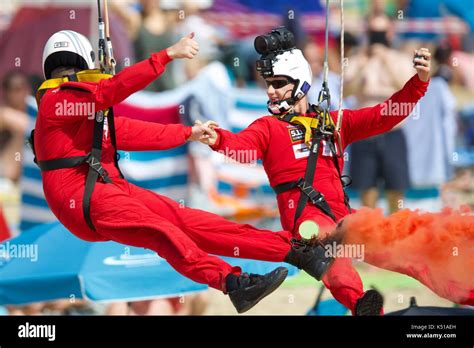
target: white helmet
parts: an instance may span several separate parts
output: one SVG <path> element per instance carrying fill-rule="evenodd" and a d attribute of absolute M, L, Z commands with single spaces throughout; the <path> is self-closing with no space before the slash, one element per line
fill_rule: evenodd
<path fill-rule="evenodd" d="M 294 48 L 280 53 L 271 58 L 271 69 L 267 69 L 263 68 L 264 71 L 260 70 L 262 77 L 272 77 L 283 76 L 288 78 L 294 82 L 295 86 L 292 92 L 291 97 L 275 103 L 268 101 L 267 103 L 269 111 L 274 115 L 286 113 L 300 100 L 307 94 L 311 86 L 312 80 L 312 72 L 309 64 L 302 54 L 301 50 Z M 257 66 L 259 65 L 257 61 Z"/>
<path fill-rule="evenodd" d="M 91 44 L 87 38 L 81 34 L 70 30 L 62 30 L 52 35 L 48 40 L 44 48 L 42 62 L 44 78 L 48 79 L 51 78 L 51 72 L 56 68 L 62 66 L 69 66 L 76 67 L 82 70 L 90 69 L 94 69 L 94 64 L 95 56 Z"/>

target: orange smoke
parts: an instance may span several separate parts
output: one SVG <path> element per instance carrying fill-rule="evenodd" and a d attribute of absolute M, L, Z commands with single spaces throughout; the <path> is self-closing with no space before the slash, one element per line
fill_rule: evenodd
<path fill-rule="evenodd" d="M 467 207 L 463 207 L 460 212 L 446 209 L 439 213 L 432 213 L 416 211 L 402 210 L 387 217 L 383 216 L 382 211 L 365 208 L 345 218 L 342 228 L 345 233 L 344 242 L 348 244 L 364 244 L 364 261 L 378 267 L 408 275 L 416 279 L 428 287 L 438 295 L 454 302 L 474 305 L 474 215 Z"/>

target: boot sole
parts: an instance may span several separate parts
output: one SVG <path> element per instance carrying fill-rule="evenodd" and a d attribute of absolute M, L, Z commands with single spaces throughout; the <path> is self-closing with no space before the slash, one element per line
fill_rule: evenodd
<path fill-rule="evenodd" d="M 370 290 L 364 295 L 362 304 L 357 309 L 355 315 L 358 316 L 380 316 L 383 305 L 383 298 L 380 293 L 374 290 Z"/>
<path fill-rule="evenodd" d="M 240 314 L 245 312 L 249 310 L 259 303 L 262 299 L 270 294 L 276 290 L 283 282 L 286 278 L 288 274 L 288 269 L 284 268 L 279 275 L 276 281 L 272 284 L 259 296 L 254 300 L 245 302 L 245 305 L 240 308 L 236 308 L 238 313 Z"/>

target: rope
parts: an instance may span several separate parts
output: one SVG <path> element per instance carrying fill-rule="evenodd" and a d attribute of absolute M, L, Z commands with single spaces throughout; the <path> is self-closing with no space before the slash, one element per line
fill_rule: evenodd
<path fill-rule="evenodd" d="M 344 15 L 343 0 L 340 0 L 340 12 L 341 10 L 340 18 L 341 22 L 340 23 L 341 27 L 340 44 L 340 57 L 341 63 L 340 86 L 340 90 L 339 103 L 337 123 L 336 128 L 336 132 L 339 133 L 342 123 L 343 114 L 342 107 L 343 95 L 344 73 Z"/>
<path fill-rule="evenodd" d="M 325 51 L 324 55 L 323 76 L 323 87 L 325 83 L 327 87 L 328 77 L 328 69 L 329 71 L 328 64 L 328 42 L 329 38 L 328 34 L 329 30 L 329 0 L 326 0 L 326 7 L 325 28 Z"/>
<path fill-rule="evenodd" d="M 328 63 L 328 52 L 329 30 L 329 0 L 326 0 L 326 7 L 325 40 L 325 47 L 323 69 L 323 78 L 322 87 L 319 93 L 318 101 L 318 105 L 321 105 L 324 100 L 328 104 L 323 108 L 323 112 L 322 121 L 320 127 L 321 133 L 328 135 L 332 134 L 333 130 L 328 131 L 326 126 L 328 122 L 333 124 L 332 119 L 330 115 L 330 108 L 331 102 L 330 93 L 328 85 L 328 74 L 329 70 Z"/>
<path fill-rule="evenodd" d="M 104 10 L 105 30 L 106 48 L 107 68 L 107 72 L 113 75 L 115 75 L 115 70 L 116 62 L 113 53 L 112 43 L 110 37 L 109 15 L 108 14 L 108 1 L 104 0 Z"/>
<path fill-rule="evenodd" d="M 107 4 L 107 0 L 104 0 L 104 12 L 105 30 L 105 36 L 106 38 L 110 38 L 109 23 L 108 8 Z"/>

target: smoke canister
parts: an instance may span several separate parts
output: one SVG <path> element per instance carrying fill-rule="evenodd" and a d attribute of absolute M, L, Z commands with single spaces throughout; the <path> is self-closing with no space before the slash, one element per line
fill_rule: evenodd
<path fill-rule="evenodd" d="M 318 237 L 319 233 L 319 225 L 315 222 L 311 220 L 305 220 L 300 224 L 299 229 L 299 233 L 302 239 L 307 240 L 309 240 L 314 237 Z"/>

